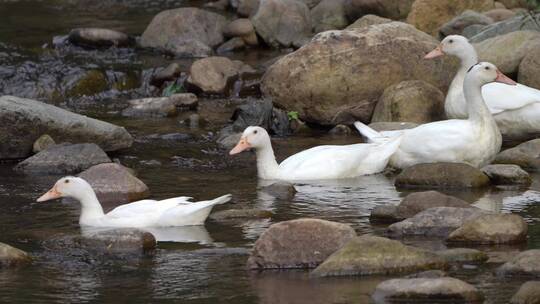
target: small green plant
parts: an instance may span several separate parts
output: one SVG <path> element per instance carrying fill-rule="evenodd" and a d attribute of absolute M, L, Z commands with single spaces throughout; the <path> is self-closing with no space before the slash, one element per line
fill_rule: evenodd
<path fill-rule="evenodd" d="M 183 86 L 179 84 L 174 83 L 172 84 L 171 84 L 164 89 L 162 93 L 162 96 L 167 97 L 171 96 L 174 94 L 185 92 Z"/>
<path fill-rule="evenodd" d="M 289 111 L 287 114 L 289 121 L 295 120 L 299 120 L 299 115 L 297 111 Z"/>

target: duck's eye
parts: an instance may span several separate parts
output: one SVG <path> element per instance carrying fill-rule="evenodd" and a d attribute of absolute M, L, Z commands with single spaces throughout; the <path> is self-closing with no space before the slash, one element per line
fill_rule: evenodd
<path fill-rule="evenodd" d="M 68 180 L 67 178 L 65 181 L 66 184 L 70 182 L 69 178 Z"/>
<path fill-rule="evenodd" d="M 450 38 L 449 43 L 453 43 L 453 40 L 451 39 Z"/>
<path fill-rule="evenodd" d="M 485 70 L 490 70 L 490 68 L 489 67 L 485 67 Z"/>
<path fill-rule="evenodd" d="M 259 131 L 255 130 L 254 129 L 253 134 L 257 134 L 258 132 Z"/>

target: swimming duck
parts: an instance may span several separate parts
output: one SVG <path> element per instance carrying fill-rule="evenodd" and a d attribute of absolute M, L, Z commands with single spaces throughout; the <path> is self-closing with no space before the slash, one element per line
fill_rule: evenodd
<path fill-rule="evenodd" d="M 237 154 L 245 150 L 254 149 L 256 153 L 258 174 L 259 178 L 263 179 L 286 180 L 290 181 L 299 180 L 315 180 L 349 178 L 381 172 L 386 166 L 391 155 L 396 151 L 400 141 L 399 137 L 370 144 L 334 145 L 317 146 L 291 156 L 279 164 L 277 163 L 271 143 L 270 137 L 265 129 L 257 126 L 250 126 L 245 129 L 239 142 L 230 152 L 231 155 Z"/>
<path fill-rule="evenodd" d="M 399 168 L 404 168 L 421 163 L 446 162 L 464 162 L 476 167 L 481 167 L 491 162 L 500 150 L 502 142 L 502 138 L 496 123 L 484 102 L 481 89 L 483 85 L 496 81 L 508 85 L 515 85 L 515 82 L 503 74 L 491 63 L 484 62 L 473 65 L 464 77 L 464 95 L 467 102 L 468 119 L 454 119 L 429 123 L 410 129 L 397 131 L 383 132 L 378 132 L 359 122 L 355 122 L 355 127 L 372 142 L 377 142 L 393 136 L 401 136 L 401 143 L 395 154 L 390 158 L 390 165 Z"/>
<path fill-rule="evenodd" d="M 491 83 L 482 87 L 482 95 L 490 111 L 494 117 L 502 134 L 517 137 L 525 137 L 531 134 L 538 134 L 540 131 L 540 90 L 535 89 L 521 84 L 513 86 L 497 83 Z M 445 110 L 448 118 L 457 118 L 462 119 L 467 118 L 468 113 L 463 90 L 463 84 L 467 70 L 478 62 L 478 57 L 477 52 L 465 37 L 457 35 L 451 35 L 443 39 L 439 46 L 424 57 L 427 59 L 435 58 L 446 54 L 456 56 L 461 60 L 461 65 L 449 88 L 445 103 Z"/>
<path fill-rule="evenodd" d="M 81 178 L 68 176 L 58 180 L 50 190 L 37 199 L 37 203 L 64 197 L 70 197 L 79 201 L 82 207 L 79 222 L 82 226 L 128 228 L 161 227 L 203 225 L 214 205 L 227 203 L 231 198 L 230 193 L 213 200 L 196 202 L 190 202 L 191 197 L 177 197 L 159 201 L 153 200 L 143 200 L 134 202 L 120 206 L 105 214 L 99 201 L 94 191 L 89 183 Z"/>

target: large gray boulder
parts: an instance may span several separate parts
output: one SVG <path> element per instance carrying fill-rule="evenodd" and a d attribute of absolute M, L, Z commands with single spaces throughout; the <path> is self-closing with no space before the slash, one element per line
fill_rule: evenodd
<path fill-rule="evenodd" d="M 323 0 L 316 6 L 311 10 L 311 14 L 313 29 L 315 33 L 324 32 L 322 31 L 341 29 L 345 28 L 349 23 L 345 14 L 345 10 L 344 5 L 345 0 Z"/>
<path fill-rule="evenodd" d="M 322 263 L 325 259 L 344 245 L 351 239 L 356 236 L 355 232 L 349 225 L 316 219 L 299 219 L 295 220 L 287 221 L 271 225 L 259 238 L 255 243 L 253 250 L 247 262 L 248 268 L 253 269 L 271 269 L 294 268 L 313 268 Z"/>
<path fill-rule="evenodd" d="M 148 187 L 143 182 L 133 175 L 131 173 L 127 168 L 115 163 L 104 163 L 93 166 L 79 174 L 79 176 L 88 182 L 94 190 L 99 200 L 103 204 L 111 203 L 120 204 L 143 199 L 149 196 L 150 192 Z"/>
<path fill-rule="evenodd" d="M 490 179 L 491 183 L 495 185 L 530 185 L 532 181 L 531 177 L 527 172 L 516 165 L 508 164 L 495 164 L 483 167 L 482 170 Z"/>
<path fill-rule="evenodd" d="M 130 147 L 133 141 L 132 137 L 125 129 L 106 122 L 101 121 L 67 111 L 60 108 L 37 101 L 10 96 L 2 96 L 0 100 L 0 123 L 3 127 L 0 131 L 0 159 L 11 159 L 24 158 L 31 155 L 34 142 L 42 135 L 47 134 L 58 141 L 77 143 L 94 143 L 100 146 L 104 151 L 113 151 Z"/>
<path fill-rule="evenodd" d="M 417 236 L 440 237 L 445 237 L 461 226 L 467 221 L 485 214 L 485 212 L 477 208 L 465 208 L 443 207 L 435 207 L 423 211 L 410 218 L 404 220 L 390 225 L 387 229 L 387 234 L 393 237 Z"/>
<path fill-rule="evenodd" d="M 432 269 L 447 268 L 446 261 L 435 253 L 403 244 L 401 242 L 381 237 L 367 235 L 354 238 L 340 249 L 334 253 L 311 273 L 315 276 L 330 276 L 373 275 L 378 274 L 383 275 Z"/>
<path fill-rule="evenodd" d="M 312 28 L 310 11 L 307 5 L 301 1 L 295 0 L 265 0 L 260 2 L 257 12 L 251 19 L 256 31 L 263 40 L 269 45 L 275 47 L 283 47 L 300 46 L 306 42 L 311 36 L 311 32 Z"/>
<path fill-rule="evenodd" d="M 95 144 L 65 144 L 61 145 L 56 145 L 37 154 L 19 163 L 15 168 L 15 170 L 24 172 L 28 174 L 73 174 L 78 173 L 88 168 L 98 164 L 107 163 L 111 162 L 106 153 Z"/>
<path fill-rule="evenodd" d="M 483 28 L 477 33 L 468 40 L 472 43 L 477 43 L 483 41 L 487 39 L 506 34 L 512 32 L 525 30 L 530 31 L 540 31 L 535 21 L 529 16 L 523 16 L 521 14 L 509 19 L 494 23 Z M 538 19 L 540 13 L 533 16 Z"/>
<path fill-rule="evenodd" d="M 450 35 L 461 35 L 464 29 L 469 26 L 474 24 L 485 25 L 493 24 L 494 20 L 493 19 L 475 11 L 470 10 L 466 10 L 465 12 L 446 23 L 440 28 L 440 34 L 444 37 Z"/>
<path fill-rule="evenodd" d="M 302 120 L 323 125 L 351 124 L 356 120 L 369 122 L 376 104 L 385 89 L 402 81 L 415 79 L 425 81 L 445 92 L 451 80 L 451 71 L 455 71 L 455 62 L 446 58 L 436 61 L 422 60 L 423 56 L 438 45 L 439 41 L 407 24 L 399 22 L 393 22 L 369 26 L 354 30 L 328 31 L 318 34 L 307 44 L 298 50 L 281 58 L 268 69 L 262 80 L 261 89 L 265 96 L 271 97 L 275 104 L 290 111 L 297 111 Z"/>
<path fill-rule="evenodd" d="M 175 51 L 174 45 L 177 49 L 179 45 L 185 44 L 187 46 L 181 50 L 185 50 L 195 40 L 211 48 L 216 47 L 224 41 L 223 34 L 223 29 L 227 24 L 226 18 L 218 14 L 196 8 L 177 8 L 179 9 L 166 10 L 161 12 L 155 16 L 142 35 L 140 41 L 140 46 L 145 47 L 156 48 L 165 51 Z"/>
<path fill-rule="evenodd" d="M 481 42 L 474 44 L 474 46 L 478 53 L 480 60 L 490 62 L 496 65 L 503 73 L 511 75 L 517 74 L 519 66 L 524 57 L 529 54 L 534 50 L 538 50 L 540 46 L 540 32 L 536 31 L 517 31 L 487 39 Z M 508 48 L 509 45 L 513 45 L 511 49 Z"/>
<path fill-rule="evenodd" d="M 372 297 L 376 303 L 392 303 L 396 302 L 417 303 L 438 303 L 442 299 L 451 303 L 482 303 L 484 299 L 483 294 L 475 287 L 463 281 L 449 277 L 443 277 L 439 278 L 423 278 L 401 279 L 393 279 L 382 282 L 376 288 Z"/>

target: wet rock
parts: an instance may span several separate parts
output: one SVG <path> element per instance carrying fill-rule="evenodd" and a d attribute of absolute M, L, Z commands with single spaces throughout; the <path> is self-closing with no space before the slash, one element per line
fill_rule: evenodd
<path fill-rule="evenodd" d="M 516 14 L 515 12 L 508 9 L 502 8 L 496 8 L 483 13 L 486 16 L 490 18 L 495 22 L 503 21 L 504 20 L 509 19 L 515 16 Z"/>
<path fill-rule="evenodd" d="M 386 0 L 345 0 L 345 10 L 350 21 L 353 21 L 366 14 L 372 14 L 392 19 L 405 19 L 409 13 L 414 0 L 404 0 L 400 1 Z"/>
<path fill-rule="evenodd" d="M 500 164 L 512 164 L 517 165 L 526 170 L 535 171 L 540 169 L 540 139 L 535 139 L 521 144 L 513 148 L 508 149 L 501 152 L 497 155 L 493 163 Z"/>
<path fill-rule="evenodd" d="M 531 51 L 531 52 L 524 57 L 519 66 L 519 70 L 518 79 L 519 83 L 535 88 L 540 89 L 540 59 L 538 55 L 540 52 L 540 46 L 535 46 Z"/>
<path fill-rule="evenodd" d="M 339 124 L 341 125 L 337 125 L 329 131 L 329 134 L 336 135 L 348 135 L 352 133 L 352 132 L 351 128 L 345 125 Z"/>
<path fill-rule="evenodd" d="M 407 195 L 398 206 L 379 206 L 373 209 L 369 220 L 377 222 L 395 222 L 412 217 L 420 212 L 430 208 L 439 207 L 469 208 L 471 207 L 469 203 L 455 197 L 446 195 L 436 191 L 428 191 L 424 192 L 417 192 Z"/>
<path fill-rule="evenodd" d="M 197 50 L 203 45 L 207 46 L 211 48 L 217 46 L 223 42 L 223 29 L 227 23 L 226 18 L 218 14 L 195 8 L 177 8 L 179 9 L 166 10 L 161 12 L 155 16 L 142 35 L 140 41 L 141 47 L 149 47 L 169 51 L 170 44 L 187 47 L 195 43 L 200 44 Z"/>
<path fill-rule="evenodd" d="M 92 250 L 104 253 L 113 253 L 140 252 L 154 249 L 157 243 L 155 238 L 151 233 L 136 229 L 130 228 L 119 228 L 115 229 L 107 228 L 87 228 L 82 231 L 82 237 L 80 237 L 78 241 L 81 246 Z"/>
<path fill-rule="evenodd" d="M 47 134 L 54 138 L 75 143 L 86 142 L 92 142 L 97 144 L 106 151 L 113 151 L 130 147 L 133 140 L 130 134 L 123 128 L 104 122 L 73 113 L 38 101 L 10 96 L 2 96 L 0 100 L 0 123 L 4 126 L 0 132 L 0 159 L 7 159 L 22 158 L 31 155 L 34 143 L 42 134 Z"/>
<path fill-rule="evenodd" d="M 253 15 L 257 12 L 259 5 L 260 0 L 238 0 L 237 14 L 240 16 L 245 17 L 249 17 Z"/>
<path fill-rule="evenodd" d="M 255 243 L 253 250 L 247 262 L 248 268 L 253 269 L 271 269 L 294 268 L 311 268 L 315 267 L 324 261 L 330 255 L 356 236 L 355 231 L 348 225 L 316 219 L 296 219 L 298 220 L 285 221 L 271 225 L 259 238 Z"/>
<path fill-rule="evenodd" d="M 313 271 L 312 275 L 317 277 L 358 275 L 391 274 L 438 268 L 446 268 L 447 264 L 444 260 L 432 252 L 417 248 L 405 245 L 397 241 L 379 237 L 366 235 L 354 238 L 333 254 Z"/>
<path fill-rule="evenodd" d="M 423 211 L 410 218 L 408 218 L 400 222 L 394 223 L 387 228 L 387 234 L 393 237 L 416 236 L 442 237 L 446 237 L 455 230 L 463 225 L 467 221 L 485 214 L 485 212 L 477 208 L 465 208 L 443 207 L 435 207 Z"/>
<path fill-rule="evenodd" d="M 447 60 L 431 61 L 421 60 L 421 56 L 438 45 L 437 40 L 407 24 L 399 22 L 392 22 L 367 27 L 353 31 L 329 31 L 317 34 L 310 43 L 291 54 L 285 56 L 269 67 L 262 80 L 261 89 L 264 95 L 272 98 L 275 104 L 290 111 L 297 111 L 303 121 L 324 125 L 351 124 L 357 120 L 366 122 L 370 120 L 377 101 L 386 88 L 405 80 L 418 79 L 431 84 L 444 91 L 451 79 L 448 71 L 454 71 L 454 64 Z"/>
<path fill-rule="evenodd" d="M 426 164 L 418 164 L 404 169 L 396 178 L 395 183 L 396 187 L 407 188 L 476 188 L 485 187 L 490 184 L 489 178 L 482 171 L 467 164 L 461 163 L 430 163 Z"/>
<path fill-rule="evenodd" d="M 459 0 L 450 0 L 446 1 L 432 0 L 418 0 L 413 3 L 410 13 L 407 18 L 407 22 L 421 30 L 432 35 L 436 35 L 440 27 L 447 22 L 467 9 L 477 11 L 485 11 L 494 8 L 494 0 L 469 0 L 465 1 Z"/>
<path fill-rule="evenodd" d="M 463 225 L 449 235 L 447 241 L 452 242 L 478 243 L 485 244 L 494 244 L 517 243 L 526 241 L 528 226 L 527 224 L 521 216 L 514 214 L 490 214 L 488 215 L 484 215 L 471 219 L 463 223 Z"/>
<path fill-rule="evenodd" d="M 285 182 L 276 182 L 269 185 L 265 185 L 261 187 L 261 191 L 266 193 L 276 198 L 284 200 L 290 200 L 294 197 L 297 192 L 293 184 L 292 184 Z"/>
<path fill-rule="evenodd" d="M 69 41 L 74 44 L 82 46 L 91 47 L 111 47 L 109 46 L 124 47 L 128 46 L 133 42 L 127 34 L 117 31 L 108 29 L 100 28 L 79 28 L 71 30 L 68 36 Z"/>
<path fill-rule="evenodd" d="M 195 61 L 190 68 L 190 75 L 187 80 L 187 84 L 207 94 L 224 94 L 233 79 L 243 74 L 251 73 L 255 73 L 256 71 L 248 65 L 243 63 L 240 61 L 233 61 L 225 57 L 210 57 Z"/>
<path fill-rule="evenodd" d="M 466 27 L 476 24 L 483 25 L 488 25 L 493 23 L 494 21 L 493 19 L 483 14 L 471 10 L 467 10 L 461 14 L 462 15 L 457 16 L 448 22 L 442 25 L 439 31 L 442 37 L 453 35 L 460 35 Z"/>
<path fill-rule="evenodd" d="M 150 194 L 149 188 L 140 180 L 132 174 L 127 168 L 115 163 L 106 163 L 93 166 L 78 175 L 88 182 L 94 190 L 99 200 L 102 204 L 113 203 L 117 204 L 130 202 L 147 198 Z"/>
<path fill-rule="evenodd" d="M 449 249 L 435 252 L 440 256 L 445 259 L 449 263 L 482 263 L 488 260 L 489 256 L 485 253 L 479 250 L 467 248 L 452 248 L 454 249 Z"/>
<path fill-rule="evenodd" d="M 287 113 L 273 107 L 273 103 L 268 99 L 262 100 L 249 100 L 248 102 L 237 107 L 232 117 L 233 123 L 231 132 L 242 132 L 249 126 L 260 126 L 264 128 L 272 134 L 283 136 L 289 134 L 289 121 Z"/>
<path fill-rule="evenodd" d="M 229 40 L 218 47 L 216 51 L 217 54 L 222 54 L 235 51 L 240 50 L 245 48 L 246 44 L 243 39 L 239 37 L 236 37 Z"/>
<path fill-rule="evenodd" d="M 530 175 L 525 171 L 516 165 L 509 165 L 498 164 L 494 165 L 489 165 L 481 169 L 489 178 L 492 184 L 497 185 L 529 185 L 532 181 Z"/>
<path fill-rule="evenodd" d="M 223 129 L 218 137 L 217 141 L 216 141 L 219 147 L 223 149 L 228 150 L 232 149 L 239 141 L 241 139 L 242 133 L 243 132 L 236 132 L 232 131 L 232 127 L 228 128 L 227 129 L 227 130 Z"/>
<path fill-rule="evenodd" d="M 160 87 L 162 86 L 162 84 L 168 81 L 173 81 L 177 79 L 181 74 L 181 68 L 179 64 L 175 62 L 170 64 L 165 68 L 160 70 L 156 73 L 157 74 L 152 75 L 150 82 L 153 86 Z"/>
<path fill-rule="evenodd" d="M 32 149 L 33 154 L 34 153 L 38 153 L 51 147 L 55 145 L 56 144 L 52 137 L 46 134 L 45 134 L 41 136 L 34 142 Z"/>
<path fill-rule="evenodd" d="M 323 0 L 316 6 L 311 10 L 311 14 L 313 30 L 315 33 L 324 32 L 322 31 L 341 29 L 345 28 L 349 23 L 345 13 L 344 2 L 347 0 Z"/>
<path fill-rule="evenodd" d="M 474 45 L 481 59 L 495 64 L 503 73 L 512 75 L 517 74 L 518 68 L 521 62 L 526 55 L 531 53 L 531 50 L 540 48 L 540 32 L 534 31 L 518 31 L 487 39 Z M 512 45 L 511 51 L 508 49 L 508 45 Z"/>
<path fill-rule="evenodd" d="M 162 117 L 173 116 L 177 114 L 177 109 L 180 108 L 193 109 L 197 108 L 198 100 L 194 94 L 188 93 L 183 93 L 181 94 L 174 94 L 168 97 L 147 98 L 132 100 L 129 101 L 130 106 L 122 111 L 122 115 L 130 117 L 142 117 L 146 116 L 153 117 Z"/>
<path fill-rule="evenodd" d="M 210 219 L 217 221 L 221 221 L 241 219 L 264 219 L 273 217 L 273 212 L 267 210 L 253 209 L 231 209 L 225 210 L 215 212 L 210 215 Z"/>
<path fill-rule="evenodd" d="M 429 271 L 425 271 L 405 276 L 405 278 L 410 278 L 408 279 L 417 278 L 435 278 L 446 277 L 448 276 L 446 272 L 441 270 L 427 270 Z"/>
<path fill-rule="evenodd" d="M 385 131 L 402 130 L 414 128 L 418 126 L 419 125 L 415 123 L 401 122 L 376 122 L 368 124 L 370 127 L 377 131 Z"/>
<path fill-rule="evenodd" d="M 368 14 L 357 19 L 356 21 L 345 28 L 347 30 L 352 30 L 361 29 L 372 25 L 388 23 L 393 22 L 393 20 L 391 19 L 381 17 L 376 15 L 370 14 Z"/>
<path fill-rule="evenodd" d="M 27 173 L 42 174 L 69 174 L 78 173 L 90 167 L 98 164 L 111 162 L 106 153 L 96 145 L 88 144 L 57 145 L 38 153 L 31 157 L 19 163 L 14 169 L 20 171 Z"/>
<path fill-rule="evenodd" d="M 528 281 L 522 285 L 516 294 L 511 298 L 510 304 L 540 304 L 540 281 Z"/>
<path fill-rule="evenodd" d="M 256 13 L 251 19 L 256 31 L 263 40 L 269 45 L 275 47 L 285 47 L 298 46 L 306 39 L 311 36 L 311 29 L 312 29 L 310 12 L 308 6 L 303 2 L 295 0 L 266 0 L 261 2 Z"/>
<path fill-rule="evenodd" d="M 108 81 L 106 75 L 102 71 L 96 70 L 90 70 L 85 73 L 80 75 L 80 77 L 75 77 L 65 82 L 64 84 L 66 92 L 66 96 L 71 97 L 91 96 L 102 92 L 108 90 Z"/>
<path fill-rule="evenodd" d="M 488 26 L 485 25 L 475 24 L 467 27 L 462 31 L 461 35 L 469 39 L 479 33 Z"/>
<path fill-rule="evenodd" d="M 487 39 L 517 31 L 540 31 L 536 24 L 531 17 L 524 17 L 520 15 L 515 16 L 515 17 L 491 24 L 482 29 L 481 31 L 468 40 L 472 43 L 477 43 L 483 41 Z M 540 14 L 534 15 L 537 20 Z"/>
<path fill-rule="evenodd" d="M 444 100 L 444 96 L 442 92 L 434 86 L 423 81 L 413 80 L 400 82 L 385 89 L 376 106 L 373 113 L 372 122 L 394 122 L 392 121 L 403 122 L 424 123 L 445 119 Z"/>
<path fill-rule="evenodd" d="M 0 242 L 0 268 L 10 267 L 22 265 L 30 263 L 32 260 L 30 256 L 25 252 L 9 245 Z"/>
<path fill-rule="evenodd" d="M 211 56 L 213 53 L 213 49 L 209 46 L 202 42 L 196 39 L 185 39 L 177 37 L 172 37 L 165 45 L 163 51 L 171 54 L 179 58 L 202 58 Z"/>
<path fill-rule="evenodd" d="M 530 250 L 527 250 L 520 253 L 509 261 L 504 264 L 498 268 L 497 272 L 502 275 L 511 276 L 529 276 L 540 277 L 540 249 L 534 249 Z"/>
<path fill-rule="evenodd" d="M 426 301 L 430 303 L 432 301 L 437 302 L 442 299 L 454 303 L 482 303 L 484 299 L 484 295 L 473 286 L 463 281 L 449 277 L 441 278 L 428 278 L 406 279 L 393 279 L 382 282 L 376 288 L 372 297 L 375 303 L 386 303 L 396 301 Z"/>
<path fill-rule="evenodd" d="M 204 7 L 211 8 L 219 10 L 226 10 L 229 5 L 229 0 L 219 0 L 214 2 L 206 3 L 205 2 Z"/>

